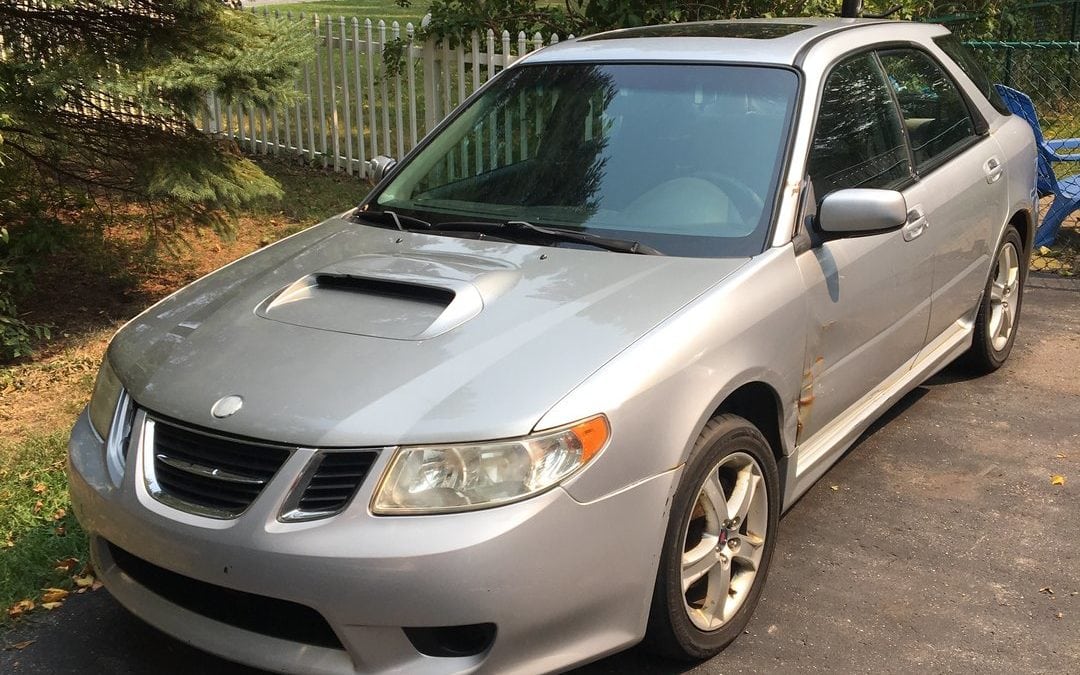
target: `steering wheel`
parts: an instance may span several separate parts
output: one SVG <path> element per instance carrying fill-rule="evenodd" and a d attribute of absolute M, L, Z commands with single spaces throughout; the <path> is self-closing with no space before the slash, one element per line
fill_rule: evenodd
<path fill-rule="evenodd" d="M 755 225 L 765 207 L 765 203 L 755 190 L 739 179 L 714 171 L 699 171 L 691 174 L 692 177 L 699 178 L 711 182 L 726 193 L 744 221 Z"/>

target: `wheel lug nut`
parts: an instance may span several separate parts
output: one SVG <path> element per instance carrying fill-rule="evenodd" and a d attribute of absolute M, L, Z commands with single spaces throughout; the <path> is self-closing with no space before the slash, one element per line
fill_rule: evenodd
<path fill-rule="evenodd" d="M 740 545 L 740 539 L 734 538 L 728 541 L 729 548 L 733 549 L 737 549 Z"/>

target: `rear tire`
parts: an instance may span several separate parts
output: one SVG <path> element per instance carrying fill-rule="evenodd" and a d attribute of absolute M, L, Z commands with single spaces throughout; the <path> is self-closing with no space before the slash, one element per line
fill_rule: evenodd
<path fill-rule="evenodd" d="M 1026 275 L 1026 260 L 1022 239 L 1017 229 L 1010 225 L 995 256 L 991 273 L 982 297 L 974 326 L 973 344 L 961 359 L 962 364 L 975 374 L 987 374 L 1000 368 L 1008 358 L 1016 337 Z"/>
<path fill-rule="evenodd" d="M 765 582 L 775 543 L 780 507 L 778 471 L 771 447 L 758 429 L 741 417 L 724 413 L 709 421 L 691 453 L 674 497 L 654 592 L 645 643 L 646 648 L 660 655 L 685 660 L 708 659 L 719 653 L 743 631 L 753 612 Z"/>

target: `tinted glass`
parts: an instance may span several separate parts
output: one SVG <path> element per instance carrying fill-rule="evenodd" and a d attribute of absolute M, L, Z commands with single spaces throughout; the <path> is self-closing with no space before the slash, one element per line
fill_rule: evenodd
<path fill-rule="evenodd" d="M 792 71 L 778 68 L 711 65 L 609 64 L 530 65 L 508 70 L 410 162 L 375 200 L 378 206 L 437 222 L 466 219 L 521 220 L 639 241 L 668 254 L 698 256 L 744 256 L 761 252 L 768 231 L 799 79 Z"/>
<path fill-rule="evenodd" d="M 896 94 L 913 149 L 917 168 L 922 168 L 967 142 L 975 134 L 974 125 L 966 104 L 952 81 L 930 57 L 923 52 L 905 49 L 879 53 L 882 63 Z"/>
<path fill-rule="evenodd" d="M 834 190 L 848 188 L 893 188 L 910 177 L 910 163 L 898 116 L 887 86 L 872 54 L 864 54 L 850 59 L 835 67 L 827 78 L 822 95 L 809 162 L 809 172 L 819 199 Z"/>
<path fill-rule="evenodd" d="M 975 55 L 954 36 L 950 35 L 934 38 L 934 42 L 959 66 L 978 88 L 993 106 L 997 110 L 1003 114 L 1011 114 L 1008 108 L 987 76 Z"/>

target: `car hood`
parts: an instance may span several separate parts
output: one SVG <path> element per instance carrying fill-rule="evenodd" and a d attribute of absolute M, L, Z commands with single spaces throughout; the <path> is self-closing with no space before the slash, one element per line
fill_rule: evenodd
<path fill-rule="evenodd" d="M 689 259 L 534 246 L 392 231 L 335 218 L 240 260 L 188 286 L 135 318 L 116 335 L 108 358 L 135 402 L 156 414 L 228 433 L 309 446 L 373 446 L 505 438 L 528 433 L 547 409 L 639 337 L 742 265 L 746 259 Z M 223 420 L 210 415 L 213 404 L 227 394 L 243 397 L 243 408 Z"/>

